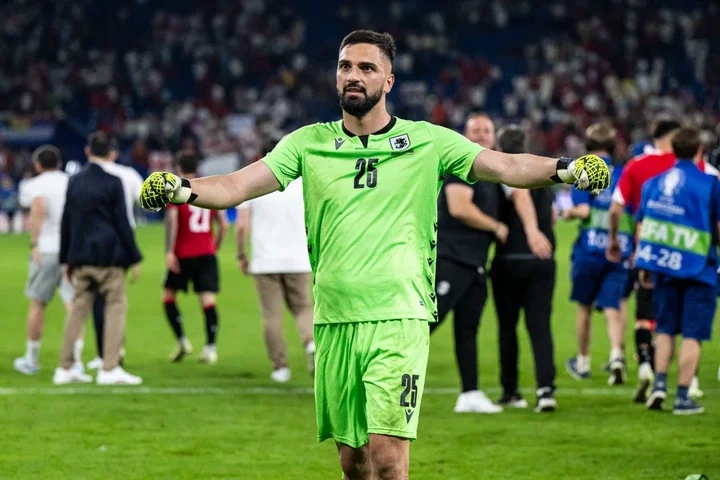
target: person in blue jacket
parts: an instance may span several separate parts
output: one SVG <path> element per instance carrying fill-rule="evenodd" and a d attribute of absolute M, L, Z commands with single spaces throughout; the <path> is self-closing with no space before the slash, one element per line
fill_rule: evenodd
<path fill-rule="evenodd" d="M 675 336 L 682 335 L 682 341 L 679 356 L 679 378 L 673 413 L 680 415 L 698 414 L 704 411 L 687 393 L 699 362 L 700 342 L 710 340 L 716 305 L 718 255 L 716 249 L 720 228 L 720 183 L 716 177 L 704 174 L 696 165 L 702 158 L 702 145 L 699 131 L 692 128 L 680 128 L 672 139 L 672 146 L 678 160 L 673 168 L 649 180 L 644 186 L 637 216 L 639 234 L 636 260 L 640 282 L 654 289 L 653 299 L 656 312 L 657 330 L 654 387 L 646 404 L 649 409 L 661 409 L 667 394 L 667 372 L 675 347 Z"/>
<path fill-rule="evenodd" d="M 571 275 L 572 283 L 571 300 L 578 303 L 576 322 L 578 345 L 577 355 L 566 362 L 566 370 L 573 378 L 581 380 L 590 378 L 590 341 L 592 306 L 605 314 L 611 349 L 608 363 L 610 374 L 607 384 L 616 385 L 624 383 L 626 376 L 626 365 L 624 355 L 624 345 L 626 321 L 625 302 L 630 271 L 628 259 L 634 248 L 634 223 L 630 214 L 625 213 L 621 221 L 619 236 L 622 252 L 621 262 L 615 263 L 606 259 L 605 252 L 608 244 L 609 210 L 612 200 L 611 195 L 622 173 L 622 167 L 610 165 L 616 144 L 616 129 L 605 123 L 596 123 L 587 128 L 585 141 L 588 152 L 599 156 L 605 160 L 611 171 L 610 188 L 597 195 L 575 189 L 572 192 L 573 207 L 562 212 L 563 219 L 581 219 L 579 236 L 573 247 L 571 259 Z"/>

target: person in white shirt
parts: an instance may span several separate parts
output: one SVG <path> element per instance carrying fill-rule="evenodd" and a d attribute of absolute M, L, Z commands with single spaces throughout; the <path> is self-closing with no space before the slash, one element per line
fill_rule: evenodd
<path fill-rule="evenodd" d="M 19 194 L 19 200 L 22 207 L 30 209 L 31 256 L 25 294 L 30 300 L 27 322 L 28 339 L 25 356 L 14 359 L 14 369 L 21 373 L 31 375 L 39 372 L 39 354 L 46 306 L 52 299 L 57 288 L 67 311 L 73 298 L 73 287 L 64 277 L 59 260 L 61 221 L 66 198 L 68 176 L 60 170 L 62 162 L 59 150 L 55 146 L 43 145 L 33 152 L 33 165 L 40 175 L 25 182 Z M 75 366 L 78 367 L 79 355 L 76 345 L 75 354 Z"/>
<path fill-rule="evenodd" d="M 296 320 L 302 342 L 307 356 L 310 373 L 314 375 L 313 309 L 311 294 L 311 269 L 307 248 L 307 239 L 305 231 L 303 193 L 301 179 L 290 184 L 285 191 L 272 193 L 252 200 L 237 207 L 236 235 L 239 266 L 244 274 L 253 274 L 258 292 L 263 318 L 264 337 L 268 354 L 273 366 L 271 380 L 282 383 L 291 379 L 282 327 L 283 306 L 285 302 Z M 248 231 L 251 239 L 252 260 L 248 260 L 245 249 Z"/>
<path fill-rule="evenodd" d="M 114 161 L 102 162 L 98 163 L 104 171 L 119 178 L 122 184 L 129 223 L 132 229 L 136 229 L 137 223 L 134 212 L 134 206 L 139 200 L 141 190 L 143 183 L 143 179 L 139 173 L 132 167 L 119 164 Z M 103 343 L 105 316 L 105 300 L 101 295 L 97 294 L 93 306 L 93 322 L 95 333 L 97 353 L 96 357 L 89 362 L 87 366 L 92 370 L 101 368 L 103 365 Z M 82 344 L 78 347 L 82 350 Z M 124 348 L 122 352 L 124 358 Z M 136 278 L 138 273 L 136 269 Z"/>

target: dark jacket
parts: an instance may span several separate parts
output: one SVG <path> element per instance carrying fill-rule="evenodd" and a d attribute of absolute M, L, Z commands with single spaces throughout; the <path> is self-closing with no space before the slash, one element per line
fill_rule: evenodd
<path fill-rule="evenodd" d="M 126 268 L 139 262 L 142 258 L 135 241 L 133 232 L 128 220 L 122 184 L 119 178 L 107 173 L 98 165 L 91 162 L 80 172 L 70 178 L 62 220 L 60 262 L 71 267 L 86 266 L 110 266 Z"/>

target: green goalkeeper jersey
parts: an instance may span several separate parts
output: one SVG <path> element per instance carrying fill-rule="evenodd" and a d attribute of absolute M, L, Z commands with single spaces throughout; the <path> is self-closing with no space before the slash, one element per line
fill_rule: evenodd
<path fill-rule="evenodd" d="M 437 317 L 434 287 L 437 232 L 437 198 L 444 174 L 449 173 L 467 180 L 474 160 L 482 148 L 454 131 L 425 122 L 415 122 L 394 118 L 386 127 L 370 136 L 356 136 L 344 129 L 342 121 L 309 125 L 285 136 L 263 160 L 272 171 L 283 189 L 293 180 L 302 176 L 308 251 L 313 273 L 316 324 L 372 321 L 409 318 L 434 321 Z"/>

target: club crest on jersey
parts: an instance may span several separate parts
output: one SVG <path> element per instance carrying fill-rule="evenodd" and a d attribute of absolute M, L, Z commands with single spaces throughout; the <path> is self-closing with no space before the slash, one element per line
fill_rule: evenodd
<path fill-rule="evenodd" d="M 407 149 L 410 145 L 410 141 L 408 135 L 409 134 L 403 134 L 398 136 L 392 137 L 389 139 L 391 146 L 392 150 L 403 150 Z"/>

